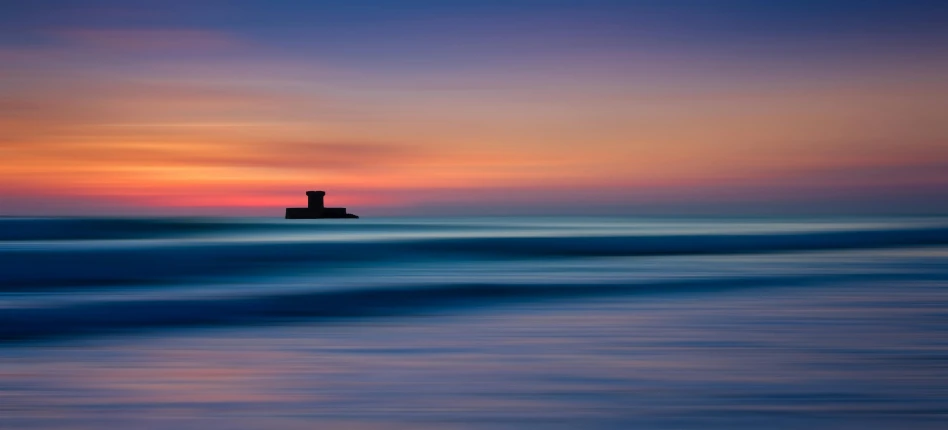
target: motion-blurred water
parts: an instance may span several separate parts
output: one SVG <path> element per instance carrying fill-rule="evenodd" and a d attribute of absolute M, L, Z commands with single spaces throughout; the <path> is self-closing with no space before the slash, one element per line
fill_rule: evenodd
<path fill-rule="evenodd" d="M 328 220 L 300 221 L 243 219 L 0 219 L 0 429 L 207 429 L 468 429 L 947 428 L 948 417 L 948 218 L 842 219 L 667 219 L 553 218 Z"/>

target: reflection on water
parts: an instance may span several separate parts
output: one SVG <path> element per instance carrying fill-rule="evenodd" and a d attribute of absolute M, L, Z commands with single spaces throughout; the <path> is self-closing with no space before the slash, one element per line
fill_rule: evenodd
<path fill-rule="evenodd" d="M 941 429 L 948 419 L 948 249 L 927 245 L 893 248 L 698 255 L 519 256 L 432 256 L 362 261 L 327 271 L 304 263 L 238 281 L 231 277 L 207 278 L 202 283 L 178 274 L 161 283 L 13 287 L 2 293 L 0 357 L 0 428 L 289 429 L 520 429 L 889 428 Z M 328 303 L 336 307 L 331 315 L 311 309 Z M 310 300 L 289 305 L 274 296 Z M 127 304 L 141 312 L 122 312 Z"/>

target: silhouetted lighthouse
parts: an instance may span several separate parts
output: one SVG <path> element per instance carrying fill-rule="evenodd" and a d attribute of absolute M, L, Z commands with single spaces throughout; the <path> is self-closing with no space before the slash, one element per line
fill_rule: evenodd
<path fill-rule="evenodd" d="M 358 218 L 358 216 L 348 213 L 346 208 L 326 208 L 324 205 L 324 198 L 326 193 L 323 191 L 307 191 L 306 194 L 308 198 L 308 208 L 287 208 L 285 218 L 288 219 L 313 219 L 336 218 Z"/>
<path fill-rule="evenodd" d="M 323 191 L 307 191 L 306 194 L 308 197 L 308 209 L 324 209 L 324 198 L 326 193 Z"/>

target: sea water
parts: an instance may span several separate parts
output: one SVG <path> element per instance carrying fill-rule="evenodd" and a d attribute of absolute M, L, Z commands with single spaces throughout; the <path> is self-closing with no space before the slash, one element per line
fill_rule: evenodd
<path fill-rule="evenodd" d="M 486 218 L 321 220 L 134 218 L 0 218 L 0 429 L 628 429 L 889 428 L 939 429 L 948 427 L 948 218 Z"/>

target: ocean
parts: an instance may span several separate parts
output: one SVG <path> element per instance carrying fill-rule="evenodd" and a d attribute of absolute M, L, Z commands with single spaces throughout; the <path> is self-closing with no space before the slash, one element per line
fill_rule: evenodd
<path fill-rule="evenodd" d="M 620 429 L 948 429 L 948 217 L 727 218 L 536 217 L 303 220 L 223 218 L 0 218 L 0 429 Z"/>

